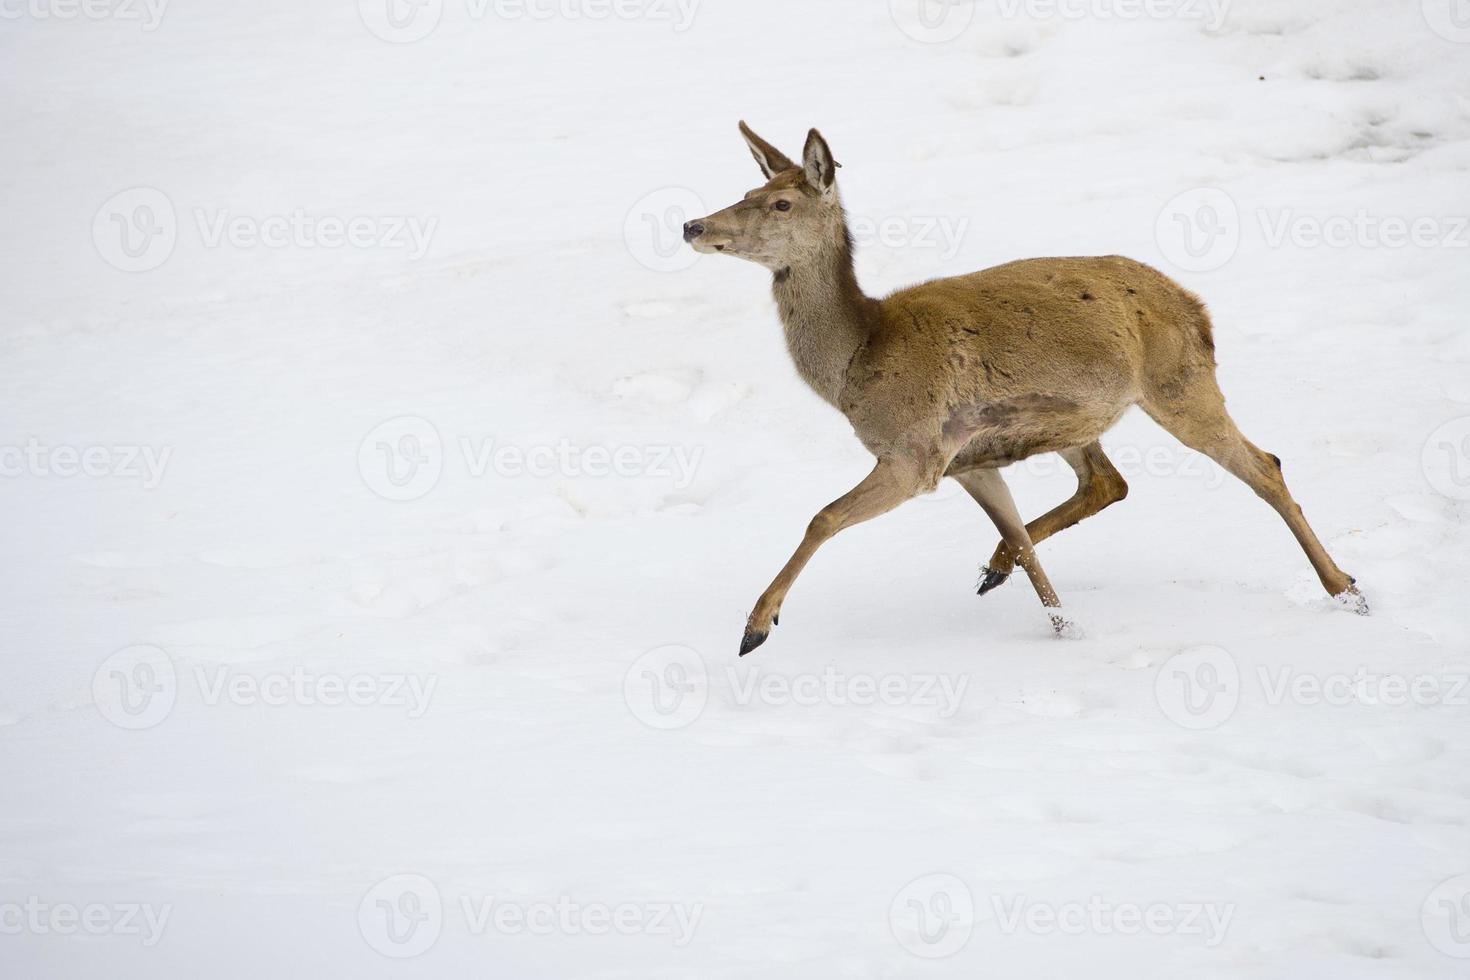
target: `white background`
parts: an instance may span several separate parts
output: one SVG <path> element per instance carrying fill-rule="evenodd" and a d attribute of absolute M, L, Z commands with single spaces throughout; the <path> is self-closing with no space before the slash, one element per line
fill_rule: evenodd
<path fill-rule="evenodd" d="M 673 4 L 631 3 L 601 20 L 582 7 L 427 5 L 392 29 L 377 0 L 175 0 L 150 27 L 143 6 L 78 12 L 61 0 L 26 0 L 0 17 L 0 365 L 0 556 L 0 972 L 7 976 L 638 977 L 1454 977 L 1470 969 L 1470 905 L 1456 911 L 1470 867 L 1470 706 L 1455 680 L 1470 670 L 1465 497 L 1470 496 L 1470 230 L 1470 40 L 1446 3 L 1238 0 L 1226 6 L 1117 3 L 929 5 L 705 0 L 686 22 Z M 1311 523 L 1374 605 L 1366 620 L 1334 608 L 1271 509 L 1132 413 L 1104 440 L 1132 485 L 1129 500 L 1042 545 L 1043 561 L 1084 637 L 1056 642 L 1024 581 L 977 599 L 971 586 L 997 535 L 952 485 L 829 543 L 792 591 L 771 641 L 744 662 L 734 657 L 746 613 L 817 511 L 870 467 L 844 420 L 800 385 L 787 358 L 762 269 L 677 250 L 676 223 L 731 202 L 760 179 L 734 127 L 741 117 L 792 155 L 815 124 L 833 145 L 848 210 L 898 232 L 859 248 L 859 275 L 870 293 L 1031 255 L 1121 253 L 1159 265 L 1211 303 L 1224 391 L 1245 434 L 1277 456 Z M 699 910 L 693 937 L 475 930 L 464 899 Z M 1017 901 L 1059 911 L 1079 904 L 1231 910 L 1226 934 L 1003 926 Z M 255 228 L 290 215 L 434 227 L 423 254 L 382 241 L 332 247 L 300 231 L 271 246 L 208 232 L 223 215 Z M 630 447 L 643 468 L 600 476 L 563 461 L 533 473 L 465 458 L 471 448 Z M 168 910 L 162 936 L 61 934 L 67 919 L 23 919 L 26 904 Z M 1381 681 L 1314 701 L 1309 685 L 1360 671 L 1430 683 L 1439 703 L 1378 704 Z M 1028 518 L 1070 495 L 1071 477 L 1052 459 L 1009 473 Z M 408 891 L 427 902 L 415 941 L 399 945 L 381 926 Z M 1355 226 L 1338 246 L 1271 234 L 1282 223 Z M 1423 219 L 1438 238 L 1392 248 L 1373 229 Z M 88 477 L 54 448 L 106 449 L 110 467 Z M 423 469 L 394 486 L 378 443 L 418 458 Z M 418 712 L 386 693 L 395 677 L 433 686 Z M 322 704 L 320 679 L 377 691 L 353 704 Z M 265 704 L 244 685 L 295 677 L 309 685 Z M 127 448 L 168 460 L 154 482 L 122 465 Z M 949 711 L 918 691 L 939 677 L 965 686 Z M 1184 707 L 1189 681 L 1213 685 L 1207 718 Z M 948 926 L 916 937 L 912 910 L 946 911 Z M 900 695 L 862 705 L 847 695 L 886 681 Z M 655 462 L 664 451 L 698 461 L 688 480 Z M 1282 671 L 1309 686 L 1272 698 Z M 964 227 L 950 244 L 923 229 Z"/>

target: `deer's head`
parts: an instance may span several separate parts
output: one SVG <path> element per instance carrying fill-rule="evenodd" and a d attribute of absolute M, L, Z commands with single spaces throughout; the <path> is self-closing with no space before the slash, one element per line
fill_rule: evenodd
<path fill-rule="evenodd" d="M 826 142 L 816 128 L 809 131 L 800 166 L 753 132 L 742 120 L 738 127 L 767 182 L 745 194 L 740 201 L 714 214 L 685 223 L 682 237 L 701 253 L 720 252 L 760 264 L 776 272 L 807 260 L 846 242 L 846 228 L 835 180 L 837 166 Z"/>

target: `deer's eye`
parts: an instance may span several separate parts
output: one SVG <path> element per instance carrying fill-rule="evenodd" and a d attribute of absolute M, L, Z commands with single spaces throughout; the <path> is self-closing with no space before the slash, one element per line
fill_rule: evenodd
<path fill-rule="evenodd" d="M 784 199 L 779 199 L 772 206 L 774 210 L 785 212 L 790 210 L 791 206 L 791 202 Z"/>

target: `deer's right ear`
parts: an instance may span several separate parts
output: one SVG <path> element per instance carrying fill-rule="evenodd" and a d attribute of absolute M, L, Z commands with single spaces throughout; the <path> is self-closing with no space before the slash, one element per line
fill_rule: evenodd
<path fill-rule="evenodd" d="M 743 120 L 739 122 L 740 132 L 762 172 L 768 180 L 777 173 L 794 168 L 796 164 L 749 128 Z"/>

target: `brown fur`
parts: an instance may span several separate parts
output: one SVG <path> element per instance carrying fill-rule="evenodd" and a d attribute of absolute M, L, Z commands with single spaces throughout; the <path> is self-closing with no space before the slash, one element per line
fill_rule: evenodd
<path fill-rule="evenodd" d="M 878 464 L 863 483 L 817 515 L 798 551 L 759 601 L 747 625 L 743 653 L 763 641 L 793 580 L 821 542 L 844 527 L 876 516 L 951 476 L 959 479 L 996 522 L 1003 538 L 989 569 L 1003 578 L 1014 562 L 1023 565 L 1046 606 L 1059 605 L 1031 549 L 1035 542 L 1123 498 L 1127 485 L 1103 453 L 1097 439 L 1136 404 L 1187 445 L 1213 457 L 1275 507 L 1295 533 L 1329 593 L 1357 595 L 1352 582 L 1328 557 L 1291 498 L 1273 457 L 1254 447 L 1233 427 L 1215 380 L 1214 344 L 1208 314 L 1198 298 L 1150 266 L 1120 256 L 1029 259 L 902 289 L 879 301 L 860 289 L 853 270 L 851 240 L 835 184 L 836 163 L 821 135 L 812 130 L 799 166 L 741 124 L 741 131 L 768 181 L 731 207 L 685 227 L 696 250 L 723 252 L 760 263 L 773 272 L 773 289 L 789 352 L 803 381 L 846 416 Z M 1060 452 L 1079 474 L 1078 494 L 1033 523 L 1022 526 L 996 468 L 1044 452 Z"/>

